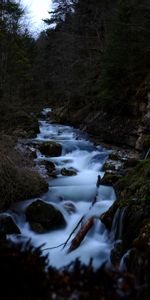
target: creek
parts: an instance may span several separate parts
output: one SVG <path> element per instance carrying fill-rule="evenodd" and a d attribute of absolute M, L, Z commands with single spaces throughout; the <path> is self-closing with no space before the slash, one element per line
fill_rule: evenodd
<path fill-rule="evenodd" d="M 69 264 L 78 257 L 83 263 L 88 264 L 92 258 L 94 268 L 97 268 L 105 262 L 109 262 L 109 258 L 113 243 L 112 239 L 99 218 L 101 214 L 108 210 L 116 198 L 114 188 L 102 185 L 96 186 L 98 175 L 103 176 L 102 167 L 111 151 L 100 146 L 95 146 L 84 133 L 79 130 L 72 127 L 58 124 L 51 124 L 46 120 L 46 116 L 50 109 L 43 109 L 43 118 L 39 121 L 40 131 L 36 138 L 32 140 L 33 145 L 39 142 L 54 141 L 62 145 L 62 154 L 58 157 L 48 157 L 43 155 L 37 150 L 37 156 L 36 161 L 38 165 L 41 161 L 45 160 L 53 162 L 56 166 L 57 178 L 48 178 L 49 191 L 40 198 L 47 203 L 53 204 L 58 209 L 62 212 L 67 224 L 66 228 L 50 231 L 43 234 L 38 234 L 31 230 L 30 226 L 25 217 L 25 211 L 28 205 L 37 200 L 37 198 L 24 201 L 16 205 L 16 211 L 9 211 L 14 220 L 21 231 L 21 235 L 12 235 L 8 237 L 15 242 L 26 241 L 26 239 L 31 239 L 33 246 L 39 246 L 43 244 L 43 254 L 48 254 L 50 265 L 59 268 L 63 267 Z M 76 231 L 68 242 L 65 248 L 62 247 L 54 248 L 64 243 L 79 221 L 84 215 L 83 223 L 92 216 L 96 217 L 94 220 L 94 225 L 86 235 L 78 248 L 70 253 L 67 252 L 69 246 L 78 229 Z M 77 174 L 74 176 L 64 176 L 60 173 L 62 168 L 76 170 Z M 71 213 L 65 208 L 68 202 L 75 209 Z M 96 199 L 95 203 L 91 205 L 94 199 Z"/>

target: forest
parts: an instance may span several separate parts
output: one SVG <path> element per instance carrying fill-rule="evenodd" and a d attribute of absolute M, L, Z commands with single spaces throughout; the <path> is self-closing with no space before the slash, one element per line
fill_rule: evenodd
<path fill-rule="evenodd" d="M 76 299 L 138 299 L 148 300 L 150 284 L 149 260 L 150 248 L 150 110 L 150 2 L 146 0 L 53 0 L 53 10 L 49 12 L 49 18 L 42 20 L 47 28 L 40 32 L 38 36 L 33 36 L 25 23 L 26 13 L 20 0 L 0 0 L 0 256 L 2 284 L 1 293 L 6 293 L 5 299 L 23 300 Z M 116 243 L 111 255 L 115 266 L 109 271 L 104 265 L 94 273 L 92 265 L 83 266 L 77 259 L 70 274 L 68 269 L 59 272 L 51 267 L 47 268 L 47 257 L 43 255 L 41 248 L 34 248 L 29 241 L 25 247 L 19 243 L 15 245 L 7 239 L 7 230 L 4 230 L 1 215 L 17 202 L 39 196 L 48 190 L 48 184 L 35 167 L 34 154 L 24 141 L 34 138 L 39 132 L 39 125 L 38 121 L 41 117 L 41 110 L 45 107 L 53 107 L 52 122 L 73 126 L 87 132 L 94 143 L 112 147 L 115 154 L 109 157 L 103 184 L 112 185 L 118 198 L 111 207 L 101 216 L 101 220 L 110 231 L 116 211 L 125 211 L 121 245 Z M 117 267 L 124 254 L 131 249 L 131 253 L 126 263 L 126 271 L 121 274 Z M 125 164 L 122 170 L 114 172 L 111 163 L 115 160 Z M 120 151 L 127 151 L 134 153 L 131 158 L 124 163 L 124 158 L 120 158 Z M 119 277 L 122 281 L 119 286 Z M 78 295 L 74 294 L 77 289 Z"/>

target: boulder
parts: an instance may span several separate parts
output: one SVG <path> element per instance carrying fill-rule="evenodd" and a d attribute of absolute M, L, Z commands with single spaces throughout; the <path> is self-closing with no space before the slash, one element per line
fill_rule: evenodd
<path fill-rule="evenodd" d="M 116 200 L 108 210 L 100 216 L 100 219 L 101 221 L 109 231 L 110 231 L 112 227 L 113 219 L 117 210 L 118 209 L 120 204 L 118 200 Z"/>
<path fill-rule="evenodd" d="M 66 223 L 66 222 L 61 212 L 57 209 L 51 204 L 46 203 L 39 199 L 40 200 L 37 200 L 28 206 L 26 210 L 26 217 L 28 222 L 29 222 L 32 229 L 33 230 L 39 233 L 43 233 L 51 230 L 58 229 L 65 227 Z"/>
<path fill-rule="evenodd" d="M 61 174 L 64 176 L 73 176 L 77 175 L 77 173 L 75 169 L 71 168 L 70 169 L 62 168 L 61 170 Z"/>
<path fill-rule="evenodd" d="M 20 230 L 19 229 L 13 220 L 12 217 L 4 214 L 0 215 L 0 235 L 15 234 L 20 234 Z"/>
<path fill-rule="evenodd" d="M 63 206 L 68 213 L 71 214 L 76 213 L 76 208 L 73 202 L 69 201 L 64 201 L 63 204 Z"/>
<path fill-rule="evenodd" d="M 41 153 L 42 154 L 46 156 L 52 156 L 56 157 L 61 155 L 62 150 L 62 146 L 58 143 L 53 141 L 48 141 L 50 142 L 44 142 L 39 145 L 38 144 L 38 148 Z"/>
<path fill-rule="evenodd" d="M 56 177 L 55 170 L 56 172 L 56 168 L 54 163 L 50 161 L 45 161 L 47 160 L 41 162 L 43 163 L 40 164 L 44 165 L 47 172 L 48 176 Z"/>

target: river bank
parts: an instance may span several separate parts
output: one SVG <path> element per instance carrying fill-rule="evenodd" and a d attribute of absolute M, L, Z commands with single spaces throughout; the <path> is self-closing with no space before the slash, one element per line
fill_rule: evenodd
<path fill-rule="evenodd" d="M 77 107 L 71 107 L 69 103 L 67 103 L 61 106 L 54 106 L 53 115 L 53 120 L 61 123 L 65 123 L 70 124 L 88 133 L 91 139 L 97 143 L 103 143 L 112 146 L 112 145 L 116 146 L 135 150 L 135 152 L 140 152 L 142 159 L 150 146 L 150 141 L 149 137 L 150 133 L 150 105 L 147 99 L 140 107 L 138 102 L 135 102 L 130 112 L 127 112 L 120 114 L 116 112 L 103 111 L 98 108 L 89 105 Z"/>

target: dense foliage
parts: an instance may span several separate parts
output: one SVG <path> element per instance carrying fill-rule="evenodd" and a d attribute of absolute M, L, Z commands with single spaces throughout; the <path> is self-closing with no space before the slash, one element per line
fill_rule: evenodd
<path fill-rule="evenodd" d="M 24 105 L 43 100 L 49 100 L 54 103 L 69 103 L 68 107 L 80 107 L 86 104 L 99 109 L 112 110 L 120 113 L 124 108 L 131 112 L 135 97 L 139 86 L 149 73 L 149 65 L 150 63 L 149 52 L 150 23 L 149 18 L 150 8 L 149 1 L 145 0 L 141 3 L 137 0 L 128 1 L 116 0 L 111 1 L 85 0 L 53 0 L 54 9 L 50 14 L 50 18 L 44 21 L 49 25 L 47 30 L 42 32 L 36 41 L 21 22 L 24 12 L 19 2 L 14 0 L 2 0 L 0 5 L 0 95 L 2 100 L 0 106 L 2 116 L 4 111 L 9 108 L 11 113 L 14 109 L 14 105 L 20 103 Z"/>
<path fill-rule="evenodd" d="M 137 0 L 129 1 L 120 1 L 116 0 L 112 1 L 82 0 L 77 1 L 57 0 L 53 1 L 55 9 L 50 14 L 50 19 L 44 21 L 48 24 L 54 24 L 41 34 L 37 42 L 38 46 L 38 50 L 37 64 L 40 70 L 40 79 L 37 75 L 37 82 L 39 82 L 40 92 L 43 92 L 43 97 L 52 98 L 56 101 L 68 101 L 70 105 L 75 107 L 91 103 L 95 106 L 107 110 L 117 110 L 120 112 L 127 107 L 131 109 L 133 98 L 136 94 L 137 88 L 148 73 L 150 61 L 149 56 L 149 51 L 150 23 L 149 18 L 150 8 L 149 1 L 145 0 L 141 3 Z"/>
<path fill-rule="evenodd" d="M 21 6 L 20 2 L 12 0 L 4 0 L 0 2 L 0 118 L 0 129 L 5 123 L 5 128 L 9 128 L 13 127 L 14 120 L 16 115 L 16 111 L 20 111 L 26 107 L 31 101 L 33 97 L 33 81 L 34 83 L 33 74 L 33 69 L 34 57 L 36 53 L 36 49 L 35 40 L 31 36 L 28 31 L 25 27 L 22 20 L 24 15 L 24 12 Z"/>

